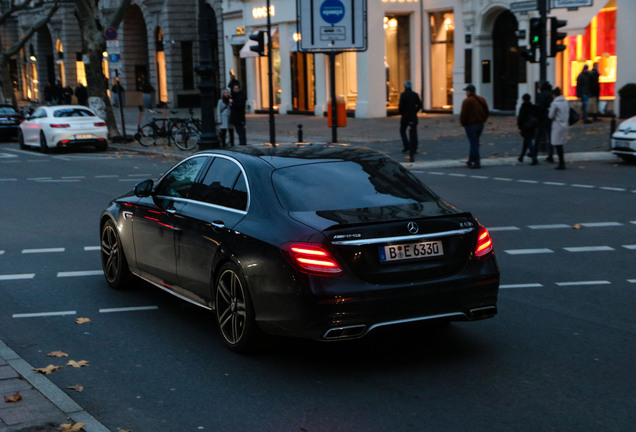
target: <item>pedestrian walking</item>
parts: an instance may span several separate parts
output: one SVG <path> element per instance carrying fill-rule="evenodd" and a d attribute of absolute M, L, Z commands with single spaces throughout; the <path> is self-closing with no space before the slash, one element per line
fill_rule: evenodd
<path fill-rule="evenodd" d="M 57 81 L 54 88 L 54 104 L 59 105 L 63 104 L 63 87 L 60 82 L 61 81 Z"/>
<path fill-rule="evenodd" d="M 72 88 L 68 84 L 63 88 L 62 93 L 62 102 L 66 105 L 70 105 L 72 102 L 72 97 L 74 93 Z"/>
<path fill-rule="evenodd" d="M 229 131 L 229 141 L 231 146 L 234 146 L 234 126 L 229 122 L 230 118 L 231 110 L 230 102 L 231 98 L 230 91 L 226 88 L 217 104 L 216 117 L 217 115 L 217 123 L 219 126 L 220 136 L 220 140 L 223 147 L 226 147 L 226 136 Z"/>
<path fill-rule="evenodd" d="M 587 63 L 583 68 L 582 72 L 578 75 L 577 79 L 576 92 L 577 97 L 581 100 L 582 108 L 582 116 L 584 123 L 591 123 L 588 117 L 588 106 L 590 94 L 591 82 L 591 77 Z"/>
<path fill-rule="evenodd" d="M 548 162 L 554 162 L 553 155 L 554 150 L 551 144 L 551 126 L 552 122 L 548 116 L 549 108 L 553 98 L 552 95 L 552 87 L 550 83 L 546 81 L 541 84 L 540 91 L 537 96 L 536 100 L 537 122 L 537 128 L 534 146 L 535 156 L 536 157 L 539 151 L 546 151 L 548 155 L 545 160 Z"/>
<path fill-rule="evenodd" d="M 238 136 L 239 141 L 239 145 L 246 145 L 246 130 L 245 126 L 246 120 L 245 116 L 246 102 L 246 98 L 239 84 L 235 83 L 232 89 L 230 105 L 231 103 L 231 108 L 229 121 L 234 127 Z"/>
<path fill-rule="evenodd" d="M 78 104 L 85 106 L 88 106 L 88 97 L 87 88 L 80 82 L 76 88 L 75 93 L 76 96 L 78 100 Z"/>
<path fill-rule="evenodd" d="M 486 100 L 482 97 L 477 95 L 475 86 L 472 83 L 463 88 L 467 95 L 462 104 L 460 115 L 460 123 L 464 128 L 470 145 L 469 152 L 469 157 L 466 163 L 469 168 L 481 168 L 479 147 L 480 143 L 480 137 L 483 132 L 485 123 L 489 115 L 489 109 Z"/>
<path fill-rule="evenodd" d="M 54 102 L 55 92 L 54 86 L 52 85 L 50 81 L 48 81 L 44 89 L 44 96 L 45 104 L 48 105 L 53 105 Z"/>
<path fill-rule="evenodd" d="M 120 102 L 124 107 L 125 103 L 124 98 L 124 93 L 125 89 L 124 88 L 121 84 L 119 80 L 116 80 L 113 85 L 111 89 L 113 105 L 115 107 L 119 107 Z"/>
<path fill-rule="evenodd" d="M 590 97 L 588 109 L 592 116 L 594 121 L 597 121 L 599 116 L 599 109 L 600 87 L 600 75 L 598 71 L 598 63 L 594 63 L 591 71 L 590 72 Z"/>
<path fill-rule="evenodd" d="M 549 109 L 549 117 L 552 121 L 551 142 L 555 148 L 559 161 L 558 165 L 556 169 L 561 170 L 565 170 L 564 153 L 564 146 L 567 142 L 569 126 L 569 114 L 570 108 L 569 103 L 562 94 L 562 93 L 559 87 L 555 87 L 552 92 L 554 98 Z"/>
<path fill-rule="evenodd" d="M 534 146 L 534 139 L 536 135 L 537 123 L 537 113 L 536 106 L 531 101 L 531 95 L 527 93 L 522 96 L 523 103 L 520 108 L 518 117 L 517 118 L 517 125 L 523 138 L 521 154 L 518 159 L 522 163 L 527 151 L 528 156 L 532 158 L 532 165 L 537 165 L 537 155 Z"/>
<path fill-rule="evenodd" d="M 403 145 L 402 153 L 409 153 L 409 162 L 414 162 L 415 155 L 417 151 L 418 143 L 417 133 L 418 113 L 422 108 L 422 103 L 419 95 L 412 90 L 412 83 L 408 80 L 404 82 L 405 91 L 400 95 L 399 104 L 399 113 L 401 114 L 400 129 L 400 134 Z M 406 132 L 407 128 L 409 129 L 408 137 Z"/>

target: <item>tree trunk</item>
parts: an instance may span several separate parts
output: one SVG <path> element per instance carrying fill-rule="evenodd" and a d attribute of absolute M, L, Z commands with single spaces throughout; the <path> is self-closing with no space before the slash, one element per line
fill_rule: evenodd
<path fill-rule="evenodd" d="M 107 94 L 108 82 L 103 73 L 102 66 L 102 54 L 106 47 L 104 42 L 92 44 L 87 50 L 88 64 L 85 64 L 89 102 L 90 107 L 97 112 L 99 116 L 105 119 L 109 132 L 109 137 L 120 135 L 117 126 L 116 121 L 110 101 Z"/>
<path fill-rule="evenodd" d="M 0 66 L 0 81 L 2 88 L 2 94 L 4 97 L 5 103 L 13 105 L 17 110 L 17 101 L 16 99 L 10 72 L 9 59 L 2 55 Z"/>

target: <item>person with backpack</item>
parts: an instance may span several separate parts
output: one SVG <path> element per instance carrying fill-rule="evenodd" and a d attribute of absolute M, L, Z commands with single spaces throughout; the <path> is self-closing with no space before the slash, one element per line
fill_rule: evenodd
<path fill-rule="evenodd" d="M 517 125 L 523 138 L 521 154 L 518 159 L 522 163 L 526 154 L 533 159 L 531 165 L 538 165 L 537 154 L 535 149 L 534 142 L 537 126 L 537 108 L 531 101 L 531 95 L 527 93 L 522 96 L 523 103 L 520 108 L 518 117 L 517 118 Z"/>

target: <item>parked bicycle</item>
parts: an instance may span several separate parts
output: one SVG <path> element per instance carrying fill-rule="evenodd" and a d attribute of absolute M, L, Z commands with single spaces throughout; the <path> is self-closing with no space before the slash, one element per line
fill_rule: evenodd
<path fill-rule="evenodd" d="M 138 130 L 135 139 L 143 146 L 162 145 L 166 144 L 170 146 L 174 143 L 180 150 L 191 150 L 194 146 L 189 139 L 189 135 L 193 133 L 189 129 L 178 131 L 184 128 L 189 119 L 185 118 L 171 117 L 166 117 L 165 112 L 162 117 L 153 117 L 151 121 L 141 126 L 142 108 L 140 106 L 140 119 L 138 125 Z M 148 109 L 148 113 L 159 114 L 155 111 Z M 179 111 L 173 110 L 170 114 L 175 114 Z"/>
<path fill-rule="evenodd" d="M 201 120 L 193 116 L 193 110 L 189 109 L 189 115 L 190 115 L 176 131 L 174 137 L 176 146 L 184 150 L 190 150 L 196 147 L 201 131 Z"/>

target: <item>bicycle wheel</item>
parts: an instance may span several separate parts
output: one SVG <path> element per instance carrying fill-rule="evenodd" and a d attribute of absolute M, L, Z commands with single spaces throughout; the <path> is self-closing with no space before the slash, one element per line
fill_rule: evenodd
<path fill-rule="evenodd" d="M 138 140 L 142 146 L 148 147 L 154 144 L 155 140 L 155 130 L 152 124 L 149 123 L 142 126 L 138 134 Z"/>
<path fill-rule="evenodd" d="M 194 128 L 190 126 L 183 126 L 177 130 L 174 134 L 174 140 L 177 147 L 182 150 L 191 150 L 195 148 L 197 144 L 199 136 L 199 132 Z"/>

